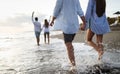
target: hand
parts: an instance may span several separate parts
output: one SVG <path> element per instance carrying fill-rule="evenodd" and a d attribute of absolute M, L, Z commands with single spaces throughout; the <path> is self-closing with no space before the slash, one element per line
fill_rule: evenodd
<path fill-rule="evenodd" d="M 53 16 L 52 18 L 52 22 L 51 20 L 50 26 L 53 26 L 54 22 L 54 20 L 57 18 Z"/>
<path fill-rule="evenodd" d="M 50 26 L 53 26 L 54 22 L 52 21 L 51 20 Z"/>
<path fill-rule="evenodd" d="M 34 10 L 32 13 L 32 18 L 34 14 Z"/>
<path fill-rule="evenodd" d="M 34 11 L 31 13 L 34 14 Z"/>
<path fill-rule="evenodd" d="M 84 22 L 82 25 L 81 23 L 80 30 L 84 31 L 85 30 L 85 26 L 86 24 Z"/>

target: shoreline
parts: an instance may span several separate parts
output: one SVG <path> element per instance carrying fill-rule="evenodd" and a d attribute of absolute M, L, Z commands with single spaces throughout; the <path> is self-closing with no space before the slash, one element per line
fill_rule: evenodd
<path fill-rule="evenodd" d="M 103 44 L 105 42 L 106 43 L 110 41 L 111 40 L 115 42 L 115 41 L 119 42 L 120 40 L 120 34 L 119 36 L 120 32 L 120 31 L 112 31 L 108 33 L 103 36 Z M 86 31 L 78 31 L 80 32 L 76 33 L 76 35 L 73 41 L 74 42 L 85 42 L 85 37 L 86 33 L 85 35 Z M 51 38 L 58 38 L 63 40 L 63 34 L 60 34 L 56 35 L 52 35 Z M 94 39 L 94 38 L 93 37 L 93 39 Z"/>
<path fill-rule="evenodd" d="M 61 33 L 63 32 L 55 31 L 50 35 L 55 38 L 51 38 L 51 42 L 48 46 L 48 44 L 44 44 L 44 39 L 41 39 L 41 43 L 42 42 L 40 46 L 37 46 L 35 40 L 33 33 L 34 32 L 25 32 L 21 34 L 15 34 L 10 36 L 6 34 L 5 36 L 1 37 L 2 45 L 1 44 L 0 59 L 1 64 L 0 69 L 0 73 L 15 74 L 75 74 L 68 70 L 70 69 L 70 68 L 67 55 L 66 52 L 64 43 L 62 39 L 63 39 L 63 35 Z M 85 32 L 81 31 L 77 33 L 73 44 L 75 49 L 75 53 L 76 67 L 79 74 L 99 74 L 100 71 L 105 74 L 119 74 L 120 72 L 120 50 L 117 52 L 112 51 L 110 52 L 105 51 L 104 57 L 99 61 L 97 60 L 97 56 L 98 56 L 95 50 L 91 50 L 93 49 L 87 45 L 83 43 L 80 43 L 81 42 L 79 41 L 84 39 Z M 112 43 L 115 43 L 111 45 L 114 45 L 120 37 L 119 36 L 120 31 L 113 31 L 110 33 L 105 35 L 105 38 Z M 111 37 L 112 38 L 111 40 L 107 37 Z M 58 39 L 58 37 L 60 38 L 61 36 L 61 39 Z M 42 37 L 40 38 L 43 38 L 43 34 Z M 114 40 L 115 42 L 111 41 Z M 109 45 L 112 47 L 114 46 Z M 120 44 L 117 45 L 120 46 Z M 58 35 L 55 34 L 57 33 Z M 120 48 L 119 46 L 118 49 Z M 114 35 L 114 39 L 113 37 Z M 118 42 L 120 42 L 119 40 Z M 76 43 L 77 41 L 78 43 Z M 115 46 L 116 48 L 116 45 Z"/>
<path fill-rule="evenodd" d="M 120 26 L 116 26 L 118 27 L 114 26 L 112 27 L 111 28 L 111 32 L 107 33 L 108 34 L 103 35 L 103 43 L 106 44 L 107 44 L 107 48 L 109 49 L 110 48 L 115 49 L 119 49 L 120 51 Z M 85 39 L 86 35 L 86 31 L 78 31 L 80 32 L 76 33 L 76 35 L 73 41 L 73 43 L 86 43 Z M 51 38 L 56 38 L 64 40 L 63 39 L 63 34 L 59 34 L 57 35 L 52 35 Z M 93 41 L 95 41 L 95 35 L 93 38 Z"/>

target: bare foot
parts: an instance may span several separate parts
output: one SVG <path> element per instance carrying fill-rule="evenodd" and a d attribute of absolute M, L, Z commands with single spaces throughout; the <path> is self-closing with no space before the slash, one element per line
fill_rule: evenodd
<path fill-rule="evenodd" d="M 100 48 L 98 54 L 99 55 L 98 60 L 101 60 L 102 56 L 104 52 L 102 48 Z"/>
<path fill-rule="evenodd" d="M 40 46 L 40 44 L 36 44 L 39 46 Z"/>
<path fill-rule="evenodd" d="M 77 74 L 77 70 L 75 66 L 72 66 L 70 69 L 70 70 L 72 73 L 73 74 Z"/>

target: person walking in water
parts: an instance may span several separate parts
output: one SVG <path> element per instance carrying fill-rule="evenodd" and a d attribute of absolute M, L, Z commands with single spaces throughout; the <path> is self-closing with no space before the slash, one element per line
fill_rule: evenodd
<path fill-rule="evenodd" d="M 50 43 L 50 39 L 49 34 L 50 33 L 49 30 L 49 21 L 48 23 L 47 19 L 45 19 L 44 22 L 43 28 L 42 28 L 44 31 L 44 39 L 45 45 L 48 41 L 48 45 Z M 47 38 L 47 42 L 46 40 Z"/>
<path fill-rule="evenodd" d="M 41 28 L 41 24 L 42 23 L 38 22 L 38 17 L 35 17 L 35 20 L 33 19 L 34 15 L 34 11 L 32 14 L 32 21 L 34 25 L 34 28 L 36 39 L 38 47 L 40 44 L 40 38 Z"/>
<path fill-rule="evenodd" d="M 63 31 L 64 41 L 65 44 L 67 49 L 68 57 L 70 61 L 72 67 L 70 68 L 73 69 L 74 69 L 76 65 L 74 53 L 74 48 L 72 44 L 72 42 L 76 34 L 79 30 L 80 27 L 82 31 L 83 30 L 85 29 L 85 23 L 86 25 L 84 14 L 80 5 L 80 4 L 79 0 L 57 0 L 56 3 L 53 14 L 52 19 L 50 24 L 52 27 L 53 23 L 55 25 L 59 24 L 61 27 L 59 28 Z M 80 17 L 83 23 L 81 26 L 80 26 L 78 18 L 78 16 Z M 55 19 L 55 23 L 54 21 Z"/>
<path fill-rule="evenodd" d="M 106 17 L 105 10 L 106 12 L 106 0 L 89 0 L 86 13 L 85 18 L 87 22 L 86 29 L 87 27 L 87 36 L 86 34 L 87 38 L 86 36 L 87 40 L 87 43 L 91 46 L 95 48 L 95 50 L 98 52 L 98 56 L 99 54 L 98 60 L 100 60 L 104 52 L 103 49 L 103 35 L 109 32 L 110 32 L 110 28 L 107 20 Z M 96 36 L 96 43 L 92 41 L 92 39 L 95 34 Z"/>

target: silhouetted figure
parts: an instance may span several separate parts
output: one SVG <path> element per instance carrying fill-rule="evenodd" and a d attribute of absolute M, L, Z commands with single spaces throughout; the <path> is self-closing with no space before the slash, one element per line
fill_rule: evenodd
<path fill-rule="evenodd" d="M 43 28 L 42 28 L 44 31 L 44 39 L 45 45 L 48 41 L 48 45 L 50 42 L 50 38 L 49 33 L 50 35 L 49 26 L 49 21 L 48 23 L 47 19 L 45 19 L 44 22 Z M 47 42 L 46 40 L 47 38 Z"/>
<path fill-rule="evenodd" d="M 33 19 L 34 15 L 34 11 L 32 14 L 32 21 L 34 25 L 34 28 L 36 39 L 38 47 L 40 44 L 39 45 L 40 42 L 40 38 L 41 28 L 41 24 L 42 23 L 38 22 L 38 17 L 35 17 L 35 20 Z"/>

